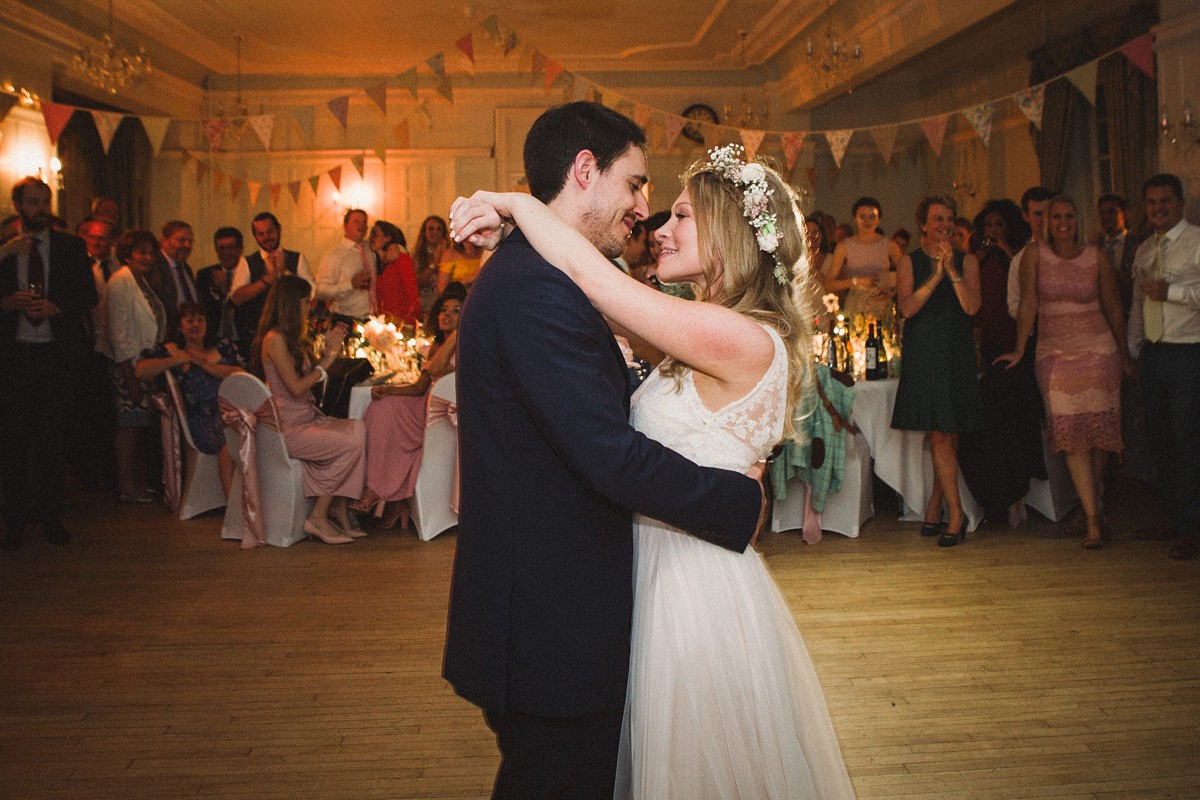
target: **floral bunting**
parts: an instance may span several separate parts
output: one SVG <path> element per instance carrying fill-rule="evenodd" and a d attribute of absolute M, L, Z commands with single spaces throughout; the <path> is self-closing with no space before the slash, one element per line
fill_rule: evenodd
<path fill-rule="evenodd" d="M 829 144 L 836 164 L 839 169 L 840 167 L 854 130 L 841 130 L 839 131 L 827 131 L 825 135 Z"/>
<path fill-rule="evenodd" d="M 201 127 L 212 151 L 220 151 L 226 129 L 226 120 L 221 117 L 201 118 Z"/>
<path fill-rule="evenodd" d="M 350 98 L 348 94 L 331 100 L 326 103 L 327 107 L 344 131 L 347 127 L 348 111 Z"/>
<path fill-rule="evenodd" d="M 387 110 L 387 91 L 388 85 L 385 80 L 379 83 L 365 88 L 364 92 L 376 105 L 382 114 L 386 116 Z"/>
<path fill-rule="evenodd" d="M 936 155 L 940 157 L 942 151 L 945 133 L 949 118 L 949 114 L 939 116 L 920 121 L 920 126 Z"/>
<path fill-rule="evenodd" d="M 418 99 L 418 76 L 416 67 L 412 67 L 399 75 L 398 78 L 403 88 L 407 89 L 414 100 Z"/>
<path fill-rule="evenodd" d="M 1156 77 L 1155 55 L 1153 50 L 1154 38 L 1153 33 L 1147 33 L 1121 47 L 1120 52 L 1132 63 L 1140 69 L 1152 80 Z"/>
<path fill-rule="evenodd" d="M 666 117 L 664 127 L 666 134 L 665 144 L 667 148 L 671 148 L 688 122 L 682 117 L 672 116 Z"/>
<path fill-rule="evenodd" d="M 789 132 L 781 135 L 781 141 L 785 155 L 785 162 L 789 173 L 793 168 L 796 160 L 803 147 L 806 138 L 806 134 L 802 132 Z"/>
<path fill-rule="evenodd" d="M 342 166 L 340 165 L 328 170 L 326 174 L 328 175 L 336 191 L 340 191 L 340 184 L 341 180 Z"/>
<path fill-rule="evenodd" d="M 1098 71 L 1098 61 L 1091 61 L 1076 68 L 1067 73 L 1065 77 L 1082 93 L 1091 105 L 1095 105 L 1096 88 Z"/>
<path fill-rule="evenodd" d="M 1029 121 L 1040 131 L 1044 107 L 1045 85 L 1039 85 L 1020 92 L 1012 96 L 1013 101 Z"/>
<path fill-rule="evenodd" d="M 963 114 L 983 142 L 984 146 L 989 146 L 995 107 L 993 103 L 985 103 L 978 106 L 964 110 Z"/>
<path fill-rule="evenodd" d="M 759 130 L 738 129 L 738 133 L 744 148 L 746 161 L 753 161 L 764 138 L 767 132 Z"/>
<path fill-rule="evenodd" d="M 275 121 L 275 115 L 262 114 L 264 115 L 254 115 L 247 118 L 247 124 L 255 133 L 261 142 L 265 150 L 269 150 Z"/>
<path fill-rule="evenodd" d="M 361 178 L 365 178 L 364 172 L 365 160 L 365 155 L 361 153 L 351 156 L 350 160 Z"/>
<path fill-rule="evenodd" d="M 104 153 L 107 154 L 116 131 L 124 118 L 122 113 L 93 110 L 90 113 L 100 138 Z"/>
<path fill-rule="evenodd" d="M 455 42 L 455 47 L 465 55 L 473 66 L 475 62 L 473 34 L 469 33 L 464 36 Z"/>
<path fill-rule="evenodd" d="M 52 145 L 56 145 L 59 137 L 76 110 L 74 107 L 43 101 L 41 107 L 46 128 Z"/>
<path fill-rule="evenodd" d="M 898 131 L 898 126 L 890 125 L 871 128 L 870 131 L 885 164 L 890 164 L 893 153 Z"/>

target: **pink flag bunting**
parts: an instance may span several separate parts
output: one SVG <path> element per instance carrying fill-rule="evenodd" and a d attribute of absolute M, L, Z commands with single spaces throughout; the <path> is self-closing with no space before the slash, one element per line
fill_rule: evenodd
<path fill-rule="evenodd" d="M 328 175 L 335 188 L 335 190 L 340 191 L 340 185 L 342 169 L 342 165 L 338 165 L 327 172 Z"/>
<path fill-rule="evenodd" d="M 274 115 L 262 114 L 264 115 L 254 115 L 247 118 L 247 124 L 255 133 L 261 142 L 265 150 L 269 150 L 275 119 Z"/>
<path fill-rule="evenodd" d="M 847 148 L 854 131 L 852 130 L 840 130 L 838 131 L 827 131 L 825 135 L 831 149 L 836 164 L 839 170 Z"/>
<path fill-rule="evenodd" d="M 803 147 L 807 134 L 803 132 L 788 132 L 781 135 L 781 142 L 784 150 L 786 167 L 790 172 L 793 168 L 799 154 Z"/>
<path fill-rule="evenodd" d="M 74 107 L 43 101 L 41 107 L 46 128 L 52 145 L 56 145 L 59 137 L 76 110 Z"/>
<path fill-rule="evenodd" d="M 326 106 L 342 128 L 346 130 L 348 117 L 348 110 L 350 98 L 348 94 L 334 99 L 327 102 Z"/>
<path fill-rule="evenodd" d="M 361 153 L 351 156 L 350 161 L 360 176 L 360 178 L 364 177 L 365 155 Z"/>
<path fill-rule="evenodd" d="M 1120 48 L 1120 52 L 1131 62 L 1145 73 L 1150 79 L 1155 79 L 1156 73 L 1155 55 L 1153 50 L 1154 38 L 1153 33 L 1148 33 L 1133 40 Z"/>
<path fill-rule="evenodd" d="M 216 151 L 220 151 L 226 128 L 226 122 L 224 118 L 219 117 L 201 118 L 201 126 L 205 136 L 210 145 L 210 149 Z"/>
<path fill-rule="evenodd" d="M 1012 100 L 1031 123 L 1040 131 L 1044 107 L 1045 85 L 1040 85 L 1027 89 L 1012 96 Z"/>
<path fill-rule="evenodd" d="M 882 126 L 870 129 L 876 144 L 885 164 L 890 164 L 893 153 L 898 131 L 898 126 L 890 125 L 892 126 Z"/>
<path fill-rule="evenodd" d="M 806 169 L 806 176 L 808 179 L 810 184 L 814 189 L 817 179 L 817 171 L 815 167 L 811 166 Z"/>
<path fill-rule="evenodd" d="M 633 112 L 633 119 L 640 127 L 645 128 L 652 118 L 653 110 L 651 107 L 641 104 L 635 104 Z"/>
<path fill-rule="evenodd" d="M 455 42 L 455 46 L 466 56 L 472 65 L 475 65 L 475 60 L 473 40 L 473 34 L 469 33 Z"/>
<path fill-rule="evenodd" d="M 949 114 L 920 121 L 920 126 L 936 155 L 940 157 L 943 146 L 945 132 L 949 119 Z"/>
<path fill-rule="evenodd" d="M 278 205 L 282 188 L 282 184 L 271 182 L 268 187 L 271 207 L 277 207 Z M 299 187 L 297 183 L 297 195 Z"/>
<path fill-rule="evenodd" d="M 100 138 L 104 152 L 107 154 L 116 131 L 125 116 L 121 113 L 92 110 L 90 113 Z"/>
<path fill-rule="evenodd" d="M 385 80 L 379 83 L 368 87 L 364 89 L 364 93 L 374 102 L 381 112 L 386 116 L 387 96 L 387 91 L 388 85 Z"/>
<path fill-rule="evenodd" d="M 683 117 L 672 115 L 666 115 L 664 122 L 664 127 L 666 135 L 665 142 L 666 148 L 671 148 L 679 137 L 683 129 L 690 122 Z"/>
<path fill-rule="evenodd" d="M 986 147 L 989 145 L 995 108 L 993 103 L 985 103 L 978 106 L 966 109 L 963 113 Z"/>
<path fill-rule="evenodd" d="M 745 150 L 746 160 L 751 161 L 754 159 L 763 140 L 765 138 L 766 132 L 762 130 L 756 130 L 738 129 L 739 136 Z"/>
<path fill-rule="evenodd" d="M 545 66 L 545 72 L 544 89 L 549 92 L 564 70 L 563 65 L 552 59 L 547 59 Z"/>

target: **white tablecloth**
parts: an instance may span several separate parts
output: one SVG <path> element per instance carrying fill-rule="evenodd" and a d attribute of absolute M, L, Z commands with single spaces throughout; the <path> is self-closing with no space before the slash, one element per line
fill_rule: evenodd
<path fill-rule="evenodd" d="M 361 384 L 353 387 L 351 393 L 348 409 L 348 418 L 362 420 L 371 401 L 371 393 L 372 385 L 368 384 Z"/>

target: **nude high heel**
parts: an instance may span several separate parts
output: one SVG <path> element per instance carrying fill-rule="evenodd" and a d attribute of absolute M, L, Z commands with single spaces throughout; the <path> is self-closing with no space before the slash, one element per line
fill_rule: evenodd
<path fill-rule="evenodd" d="M 327 544 L 342 544 L 352 542 L 352 538 L 341 533 L 327 533 L 321 530 L 320 526 L 307 519 L 303 522 L 302 531 L 310 538 L 315 537 Z"/>

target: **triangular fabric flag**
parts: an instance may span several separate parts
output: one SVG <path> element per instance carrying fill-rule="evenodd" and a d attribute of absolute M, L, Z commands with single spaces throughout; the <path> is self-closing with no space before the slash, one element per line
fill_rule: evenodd
<path fill-rule="evenodd" d="M 246 183 L 250 206 L 253 207 L 256 203 L 263 185 L 261 182 L 247 181 Z"/>
<path fill-rule="evenodd" d="M 360 153 L 350 157 L 351 162 L 357 171 L 361 178 L 365 177 L 364 173 L 365 155 Z"/>
<path fill-rule="evenodd" d="M 890 164 L 893 153 L 899 126 L 891 125 L 877 127 L 870 129 L 873 137 L 885 164 Z"/>
<path fill-rule="evenodd" d="M 56 145 L 59 137 L 76 110 L 74 107 L 43 101 L 41 107 L 48 134 L 52 145 Z"/>
<path fill-rule="evenodd" d="M 302 183 L 299 180 L 288 182 L 288 188 L 289 192 L 293 198 L 294 203 L 298 203 Z"/>
<path fill-rule="evenodd" d="M 1156 75 L 1155 57 L 1153 48 L 1154 38 L 1153 33 L 1146 33 L 1121 47 L 1120 52 L 1151 79 L 1155 79 Z"/>
<path fill-rule="evenodd" d="M 496 16 L 492 15 L 481 22 L 481 26 L 495 45 L 499 46 L 501 42 L 500 24 Z"/>
<path fill-rule="evenodd" d="M 9 112 L 17 102 L 17 97 L 12 95 L 0 94 L 0 123 L 2 123 L 7 116 Z"/>
<path fill-rule="evenodd" d="M 348 94 L 334 99 L 327 102 L 327 107 L 343 129 L 345 130 L 347 126 L 348 110 L 350 98 Z"/>
<path fill-rule="evenodd" d="M 506 58 L 512 51 L 518 47 L 520 40 L 515 32 L 510 31 L 503 37 L 502 48 L 503 54 Z"/>
<path fill-rule="evenodd" d="M 418 98 L 418 76 L 416 67 L 412 67 L 399 75 L 398 78 L 403 88 L 408 90 L 414 100 Z"/>
<path fill-rule="evenodd" d="M 439 53 L 425 60 L 425 63 L 435 75 L 439 82 L 446 81 L 445 62 L 444 53 Z"/>
<path fill-rule="evenodd" d="M 153 154 L 157 156 L 160 150 L 170 123 L 172 119 L 164 117 L 138 117 L 145 131 L 151 145 Z"/>
<path fill-rule="evenodd" d="M 301 106 L 290 109 L 290 113 L 297 123 L 304 138 L 306 143 L 311 143 L 313 138 L 314 128 L 314 109 L 310 106 Z"/>
<path fill-rule="evenodd" d="M 962 112 L 981 139 L 986 147 L 989 143 L 994 115 L 994 103 L 985 103 L 978 106 L 966 109 Z"/>
<path fill-rule="evenodd" d="M 195 160 L 195 156 L 191 152 L 187 150 L 182 150 L 180 155 L 181 165 L 185 166 L 192 161 Z"/>
<path fill-rule="evenodd" d="M 635 104 L 633 115 L 634 120 L 640 127 L 644 128 L 649 124 L 654 110 L 648 106 L 640 104 Z"/>
<path fill-rule="evenodd" d="M 673 115 L 667 115 L 664 121 L 664 127 L 666 134 L 665 145 L 667 149 L 671 148 L 679 137 L 683 129 L 687 125 L 689 121 L 682 117 Z"/>
<path fill-rule="evenodd" d="M 278 204 L 281 192 L 282 184 L 271 182 L 268 187 L 271 207 L 276 207 Z M 297 182 L 297 195 L 298 193 L 299 186 Z"/>
<path fill-rule="evenodd" d="M 211 118 L 201 118 L 201 124 L 202 128 L 211 150 L 220 151 L 226 128 L 226 121 L 220 117 L 213 117 Z"/>
<path fill-rule="evenodd" d="M 1013 101 L 1032 124 L 1040 130 L 1043 115 L 1044 105 L 1045 85 L 1039 85 L 1020 92 L 1012 96 Z"/>
<path fill-rule="evenodd" d="M 251 116 L 247 118 L 247 124 L 256 134 L 263 145 L 264 149 L 269 150 L 275 119 L 274 115 L 263 114 Z"/>
<path fill-rule="evenodd" d="M 244 182 L 243 179 L 232 176 L 229 179 L 230 187 L 231 201 L 237 202 L 236 201 Z"/>
<path fill-rule="evenodd" d="M 754 159 L 760 146 L 767 132 L 761 130 L 747 130 L 739 129 L 738 132 L 745 151 L 745 157 L 748 162 Z"/>
<path fill-rule="evenodd" d="M 1095 106 L 1096 87 L 1098 71 L 1098 61 L 1091 61 L 1069 72 L 1065 76 L 1085 97 L 1091 105 Z"/>
<path fill-rule="evenodd" d="M 815 187 L 817 179 L 817 171 L 815 167 L 811 166 L 806 169 L 806 176 L 808 179 L 811 186 Z"/>
<path fill-rule="evenodd" d="M 334 186 L 336 191 L 340 191 L 340 185 L 342 169 L 342 165 L 338 165 L 327 172 L 330 179 Z"/>
<path fill-rule="evenodd" d="M 314 197 L 317 195 L 319 186 L 320 174 L 308 177 L 307 181 L 311 187 Z"/>
<path fill-rule="evenodd" d="M 531 58 L 531 83 L 536 82 L 539 76 L 544 72 L 547 62 L 547 57 L 538 50 L 534 49 Z"/>
<path fill-rule="evenodd" d="M 224 181 L 226 174 L 223 170 L 215 168 L 212 171 L 212 189 L 214 193 L 219 191 L 220 187 Z"/>
<path fill-rule="evenodd" d="M 375 103 L 382 113 L 386 116 L 387 94 L 388 83 L 384 81 L 378 84 L 365 88 L 364 91 L 371 100 Z"/>
<path fill-rule="evenodd" d="M 209 171 L 209 166 L 207 162 L 197 159 L 196 160 L 196 179 L 198 187 L 203 182 Z"/>
<path fill-rule="evenodd" d="M 373 149 L 376 156 L 381 162 L 386 164 L 387 158 L 387 143 L 385 137 L 381 136 L 376 141 Z"/>
<path fill-rule="evenodd" d="M 394 129 L 394 133 L 397 147 L 400 149 L 410 149 L 411 145 L 410 140 L 410 133 L 408 120 L 402 120 Z"/>
<path fill-rule="evenodd" d="M 116 131 L 124 118 L 122 113 L 93 110 L 90 113 L 100 138 L 104 152 L 107 154 Z"/>
<path fill-rule="evenodd" d="M 545 66 L 545 75 L 544 88 L 548 92 L 564 71 L 563 65 L 552 59 L 547 59 Z"/>
<path fill-rule="evenodd" d="M 949 114 L 920 121 L 920 126 L 936 155 L 940 157 L 942 150 L 945 132 L 949 118 Z"/>
<path fill-rule="evenodd" d="M 781 142 L 784 150 L 786 166 L 789 172 L 793 169 L 796 160 L 803 147 L 807 134 L 804 132 L 789 132 L 781 135 Z"/>
<path fill-rule="evenodd" d="M 435 87 L 436 92 L 452 104 L 453 104 L 453 93 L 451 79 L 447 76 L 444 80 L 438 83 Z"/>
<path fill-rule="evenodd" d="M 827 131 L 825 135 L 830 146 L 836 165 L 840 169 L 843 158 L 848 147 L 849 142 L 854 132 L 853 130 L 839 130 L 837 131 Z"/>
<path fill-rule="evenodd" d="M 469 33 L 464 36 L 455 42 L 455 45 L 468 59 L 473 66 L 475 62 L 473 39 L 473 34 Z"/>
<path fill-rule="evenodd" d="M 600 88 L 600 98 L 599 102 L 606 107 L 612 110 L 616 110 L 622 100 L 621 95 L 604 88 Z"/>

